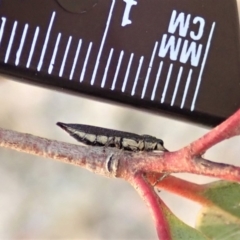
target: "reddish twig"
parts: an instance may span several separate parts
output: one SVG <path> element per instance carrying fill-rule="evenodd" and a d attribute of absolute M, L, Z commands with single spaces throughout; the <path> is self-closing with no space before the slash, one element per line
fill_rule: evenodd
<path fill-rule="evenodd" d="M 211 176 L 225 180 L 236 181 L 240 181 L 240 167 L 219 163 L 212 162 L 201 158 L 192 157 L 190 153 L 185 148 L 176 152 L 157 153 L 153 152 L 137 152 L 137 153 L 119 150 L 114 148 L 88 147 L 70 144 L 46 139 L 28 134 L 20 133 L 9 130 L 0 129 L 0 146 L 36 155 L 61 161 L 83 167 L 95 173 L 110 177 L 115 177 L 123 178 L 127 180 L 137 172 L 160 172 L 158 173 L 167 172 L 169 173 L 174 172 L 188 172 L 207 176 Z"/>
<path fill-rule="evenodd" d="M 188 199 L 198 203 L 205 206 L 208 206 L 212 204 L 209 200 L 204 197 L 203 198 L 202 192 L 205 190 L 204 185 L 201 185 L 186 181 L 173 176 L 168 176 L 163 179 L 160 181 L 158 180 L 162 178 L 162 174 L 156 173 L 150 173 L 146 175 L 147 180 L 153 185 L 157 188 L 170 192 Z"/>
<path fill-rule="evenodd" d="M 120 152 L 116 149 L 104 149 L 99 147 L 95 148 L 71 144 L 66 143 L 47 139 L 23 133 L 19 133 L 14 131 L 2 129 L 0 127 L 0 146 L 3 147 L 23 152 L 43 157 L 52 159 L 82 167 L 92 172 L 109 177 L 114 177 L 116 173 L 108 170 L 108 162 L 110 158 L 114 163 L 114 157 L 111 157 L 115 154 Z"/>
<path fill-rule="evenodd" d="M 119 177 L 131 182 L 136 189 L 145 200 L 152 211 L 159 235 L 167 237 L 162 239 L 170 239 L 169 231 L 163 216 L 163 208 L 164 204 L 158 197 L 151 186 L 145 180 L 141 174 L 158 173 L 186 172 L 204 175 L 232 181 L 240 181 L 240 167 L 219 163 L 212 162 L 204 159 L 201 156 L 206 150 L 223 140 L 240 134 L 240 109 L 233 116 L 201 138 L 176 152 L 166 152 L 162 153 L 150 152 L 136 152 L 122 151 L 114 148 L 86 147 L 49 140 L 27 134 L 19 133 L 8 130 L 0 129 L 0 146 L 36 155 L 54 159 L 83 167 L 95 173 L 110 177 Z M 184 193 L 193 198 L 193 193 L 189 191 Z M 161 187 L 168 186 L 163 183 L 159 183 Z M 147 175 L 148 179 L 153 180 L 151 176 Z M 168 185 L 169 190 L 173 189 Z M 183 183 L 178 187 L 183 187 Z M 198 191 L 198 188 L 192 190 Z"/>
<path fill-rule="evenodd" d="M 159 239 L 169 240 L 171 239 L 171 235 L 169 229 L 168 224 L 163 207 L 167 207 L 165 205 L 155 192 L 151 185 L 148 183 L 141 173 L 137 173 L 139 174 L 134 175 L 130 182 L 142 198 L 150 210 L 154 220 L 155 224 L 155 225 Z"/>
<path fill-rule="evenodd" d="M 221 124 L 216 127 L 206 134 L 199 139 L 195 141 L 188 146 L 186 148 L 190 151 L 191 151 L 192 156 L 202 155 L 205 152 L 213 146 L 222 141 L 230 138 L 236 136 L 240 135 L 240 108 L 238 111 Z"/>

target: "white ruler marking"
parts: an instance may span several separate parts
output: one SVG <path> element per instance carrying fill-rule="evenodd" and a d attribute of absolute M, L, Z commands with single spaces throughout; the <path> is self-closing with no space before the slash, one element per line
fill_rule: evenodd
<path fill-rule="evenodd" d="M 29 68 L 31 63 L 32 58 L 35 48 L 37 40 L 39 33 L 39 27 L 36 27 L 36 29 L 34 35 L 33 41 L 31 47 L 28 59 L 26 67 Z"/>
<path fill-rule="evenodd" d="M 52 57 L 49 65 L 48 72 L 50 74 L 51 74 L 55 63 L 56 56 L 58 49 L 59 44 L 61 37 L 61 33 L 58 33 L 57 39 L 55 45 Z"/>
<path fill-rule="evenodd" d="M 146 79 L 145 77 L 145 81 L 141 97 L 143 99 L 145 96 L 146 91 L 150 75 L 151 71 L 152 71 L 152 67 L 156 52 L 158 46 L 158 42 L 156 42 L 153 50 L 151 58 L 148 69 Z"/>
<path fill-rule="evenodd" d="M 6 22 L 6 18 L 4 17 L 0 18 L 2 19 L 2 22 L 0 30 L 0 45 L 1 43 L 4 32 L 4 30 Z"/>
<path fill-rule="evenodd" d="M 183 68 L 184 67 L 180 67 L 177 79 L 175 86 L 174 92 L 171 103 L 171 106 L 173 106 L 175 101 L 176 96 L 178 91 L 180 81 L 182 76 Z"/>
<path fill-rule="evenodd" d="M 163 61 L 161 61 L 159 65 L 158 72 L 157 73 L 155 82 L 151 98 L 152 101 L 154 101 L 156 93 L 157 88 L 159 81 L 162 70 L 163 65 Z"/>
<path fill-rule="evenodd" d="M 213 35 L 216 23 L 214 22 L 212 25 L 212 26 L 209 36 L 207 44 L 206 49 L 204 56 L 203 61 L 201 65 L 201 68 L 197 83 L 196 89 L 194 95 L 194 96 L 191 107 L 191 111 L 194 111 L 195 107 L 196 100 L 199 92 L 200 84 L 201 84 L 203 71 L 205 67 L 206 62 L 210 48 Z"/>
<path fill-rule="evenodd" d="M 82 39 L 80 39 L 78 44 L 74 59 L 73 65 L 71 71 L 69 79 L 72 80 L 76 65 L 79 55 L 82 43 Z"/>
<path fill-rule="evenodd" d="M 185 87 L 183 98 L 182 97 L 181 109 L 184 107 L 187 94 L 191 80 L 193 70 L 191 69 L 190 69 L 187 80 Z"/>
<path fill-rule="evenodd" d="M 55 16 L 56 13 L 54 12 L 53 11 L 49 26 L 48 28 L 46 37 L 44 43 L 41 55 L 38 66 L 37 65 L 37 70 L 40 71 L 42 66 L 44 57 L 46 52 L 46 50 L 48 43 L 50 35 L 50 34 L 52 27 Z"/>
<path fill-rule="evenodd" d="M 19 22 L 15 21 L 13 26 L 9 42 L 7 49 L 7 52 L 6 53 L 4 62 L 7 63 L 8 61 L 12 46 L 15 35 L 16 29 L 18 23 Z"/>
<path fill-rule="evenodd" d="M 136 88 L 139 78 L 140 73 L 144 59 L 144 58 L 142 55 L 139 61 L 139 64 L 136 75 L 134 83 L 131 94 L 132 96 L 135 95 Z"/>
<path fill-rule="evenodd" d="M 101 85 L 101 88 L 104 88 L 108 72 L 110 63 L 111 61 L 114 49 L 112 48 L 111 48 L 108 59 L 105 69 L 104 74 Z"/>
<path fill-rule="evenodd" d="M 72 39 L 72 36 L 70 36 L 68 40 L 68 41 L 65 51 L 63 59 L 60 70 L 59 75 L 59 77 L 62 77 L 65 66 L 66 61 L 68 54 Z"/>
<path fill-rule="evenodd" d="M 124 81 L 122 87 L 122 92 L 125 92 L 126 87 L 129 75 L 132 62 L 134 55 L 135 54 L 131 53 L 128 65 L 125 76 Z"/>
<path fill-rule="evenodd" d="M 172 72 L 173 64 L 170 64 L 169 70 L 168 73 L 166 82 L 164 88 L 161 100 L 161 103 L 164 103 L 167 91 L 171 76 Z"/>
<path fill-rule="evenodd" d="M 25 25 L 22 36 L 20 43 L 20 45 L 18 51 L 17 50 L 15 64 L 17 66 L 19 63 L 21 55 L 25 40 L 28 29 L 28 24 L 25 24 Z"/>
<path fill-rule="evenodd" d="M 116 71 L 114 77 L 113 84 L 112 82 L 111 90 L 114 90 L 115 88 L 116 83 L 119 72 L 123 57 L 124 53 L 124 51 L 121 51 L 118 62 Z"/>
<path fill-rule="evenodd" d="M 106 38 L 110 24 L 110 23 L 112 16 L 113 9 L 115 4 L 115 0 L 112 0 L 112 4 L 110 10 L 107 21 L 106 26 L 102 40 L 98 54 L 95 66 L 92 77 L 91 81 L 91 85 L 93 85 L 95 81 L 95 79 L 99 65 L 100 60 L 102 53 Z"/>
<path fill-rule="evenodd" d="M 80 81 L 81 83 L 84 79 L 86 69 L 88 62 L 88 61 L 92 47 L 92 42 L 90 42 L 87 53 L 85 59 L 83 67 L 80 78 Z"/>

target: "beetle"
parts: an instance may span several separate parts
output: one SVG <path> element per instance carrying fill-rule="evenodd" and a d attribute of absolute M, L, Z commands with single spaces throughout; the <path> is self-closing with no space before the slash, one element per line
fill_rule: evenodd
<path fill-rule="evenodd" d="M 81 124 L 69 124 L 58 122 L 57 125 L 67 132 L 78 141 L 83 143 L 87 145 L 95 146 L 114 147 L 125 150 L 132 151 L 161 151 L 163 152 L 168 151 L 164 146 L 164 144 L 162 140 L 152 136 L 148 135 L 140 135 L 132 133 L 93 126 Z"/>

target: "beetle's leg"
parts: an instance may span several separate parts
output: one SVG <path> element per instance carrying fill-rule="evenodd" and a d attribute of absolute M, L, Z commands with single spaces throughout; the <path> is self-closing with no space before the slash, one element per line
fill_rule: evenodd
<path fill-rule="evenodd" d="M 153 188 L 154 187 L 165 178 L 171 174 L 167 172 L 166 173 L 162 173 L 164 174 L 153 184 Z"/>
<path fill-rule="evenodd" d="M 104 146 L 103 145 L 103 150 L 105 153 L 105 149 L 111 145 L 112 144 L 114 144 L 114 137 L 108 137 L 108 138 Z"/>

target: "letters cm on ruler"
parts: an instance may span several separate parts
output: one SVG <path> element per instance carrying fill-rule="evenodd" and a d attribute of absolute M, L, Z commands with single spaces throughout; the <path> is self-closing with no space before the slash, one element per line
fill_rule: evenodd
<path fill-rule="evenodd" d="M 151 99 L 153 101 L 157 98 L 156 91 L 160 83 L 165 81 L 162 94 L 159 98 L 160 105 L 165 102 L 170 81 L 175 81 L 175 87 L 170 106 L 174 106 L 175 100 L 182 77 L 184 71 L 188 71 L 188 76 L 185 80 L 185 87 L 180 108 L 184 108 L 187 95 L 189 91 L 189 87 L 192 81 L 197 81 L 191 105 L 191 111 L 194 111 L 202 80 L 202 77 L 207 60 L 211 45 L 216 23 L 212 23 L 210 32 L 206 32 L 206 20 L 199 16 L 194 16 L 189 13 L 180 12 L 173 10 L 169 20 L 168 31 L 164 34 L 154 43 L 150 61 L 146 62 L 144 55 L 137 59 L 132 52 L 129 59 L 124 59 L 124 50 L 121 50 L 113 80 L 111 90 L 115 90 L 116 83 L 118 79 L 118 75 L 121 65 L 124 60 L 128 62 L 127 68 L 121 91 L 125 93 L 131 66 L 134 61 L 138 61 L 138 68 L 135 77 L 133 86 L 130 95 L 134 97 L 139 78 L 139 75 L 144 64 L 148 64 L 148 70 L 145 79 L 141 95 L 141 99 L 145 98 L 150 77 L 155 77 L 151 75 L 153 63 L 157 58 L 161 59 L 155 80 L 154 86 L 152 90 Z M 112 0 L 108 15 L 105 29 L 102 37 L 90 84 L 94 85 L 102 55 L 109 29 L 111 26 L 111 21 L 114 16 L 114 11 L 116 0 Z M 73 79 L 75 69 L 79 57 L 85 57 L 84 64 L 79 79 L 80 83 L 84 81 L 85 73 L 88 67 L 89 59 L 93 45 L 99 44 L 93 41 L 88 44 L 88 48 L 86 56 L 81 56 L 81 47 L 83 43 L 84 39 L 79 39 L 79 43 L 77 47 L 70 75 L 69 80 Z M 134 19 L 130 19 L 132 9 L 137 8 L 138 2 L 134 0 L 122 0 L 126 3 L 122 18 L 121 26 L 124 28 L 134 24 Z M 41 71 L 52 30 L 54 26 L 54 21 L 57 16 L 55 10 L 52 14 L 47 30 L 47 32 L 37 68 L 38 71 Z M 21 55 L 29 29 L 29 24 L 25 24 L 18 50 L 16 54 L 15 65 L 18 66 L 21 60 Z M 56 57 L 60 46 L 62 33 L 58 33 L 53 53 L 48 70 L 48 74 L 52 74 Z M 26 67 L 27 68 L 31 67 L 31 62 L 41 29 L 37 25 L 34 35 Z M 7 63 L 10 55 L 12 46 L 15 38 L 15 34 L 19 21 L 15 21 L 13 26 L 5 56 L 4 62 Z M 73 37 L 69 36 L 61 66 L 59 70 L 59 77 L 62 77 Z M 104 88 L 109 68 L 114 52 L 114 48 L 110 49 L 103 77 L 101 87 Z M 163 66 L 167 64 L 163 61 L 167 58 L 172 61 L 168 67 L 167 79 L 161 79 Z M 0 32 L 0 45 L 4 34 L 4 30 L 7 23 L 7 17 L 2 17 Z M 172 79 L 172 74 L 176 62 L 182 64 L 178 70 L 177 79 Z M 204 34 L 208 34 L 208 41 L 204 44 L 198 43 Z M 200 69 L 197 79 L 192 79 L 192 75 L 196 68 Z M 191 41 L 184 39 L 190 35 Z M 186 67 L 186 63 L 190 63 L 191 67 Z M 195 30 L 190 30 L 193 25 Z"/>

